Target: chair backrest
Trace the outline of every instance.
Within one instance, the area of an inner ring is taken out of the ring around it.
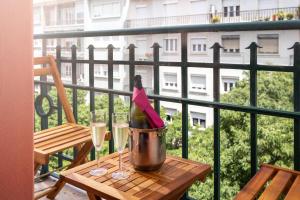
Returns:
[[[63,108],[68,122],[71,123],[76,123],[71,107],[70,103],[68,101],[64,87],[58,70],[56,62],[53,56],[47,56],[43,57],[38,57],[34,58],[34,65],[46,65],[48,66],[42,68],[34,69],[34,76],[41,76],[52,75],[56,89],[57,89],[58,96],[59,98]]]

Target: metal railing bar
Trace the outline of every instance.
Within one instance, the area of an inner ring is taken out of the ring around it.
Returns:
[[[218,67],[221,69],[227,69],[246,70],[250,70],[250,64],[242,64],[219,63],[214,63],[192,62],[187,62],[187,67],[198,68],[211,68]],[[266,65],[261,65],[257,64],[257,70],[260,71],[265,71],[286,72],[294,72],[298,69],[292,66],[288,66]],[[182,62],[176,62],[160,61],[158,62],[159,66],[170,67],[180,67],[182,66]],[[77,60],[73,62],[79,63],[92,64],[108,64],[108,60],[96,60],[92,61],[88,60]],[[153,66],[155,62],[153,61],[133,61],[132,63],[138,67],[138,65],[144,65]],[[115,64],[130,65],[129,61],[113,60],[112,63]],[[68,59],[60,59],[61,63],[72,63],[72,60]]]
[[[113,30],[93,31],[80,31],[61,33],[57,33],[35,34],[33,39],[44,39],[67,38],[94,37],[101,36],[139,35],[152,34],[160,34],[190,32],[224,32],[245,31],[249,31],[272,30],[293,30],[300,29],[300,20],[291,20],[289,21],[279,21],[257,22],[249,22],[231,23],[209,24],[187,25],[176,26],[156,27],[139,28],[129,29],[117,29]]]
[[[177,103],[186,103],[190,105],[201,106],[205,107],[216,108],[241,112],[260,114],[265,115],[281,117],[286,118],[296,118],[300,119],[300,112],[286,111],[256,107],[240,105],[236,105],[228,103],[216,102],[200,100],[192,99],[187,98],[173,97],[158,95],[149,95],[147,96],[151,99],[156,99],[162,101],[172,102]],[[76,88],[82,90],[99,92],[100,93],[111,93],[115,95],[127,96],[131,96],[133,92],[101,88],[94,88],[87,86],[82,86],[69,84],[65,84],[63,85],[67,88]],[[36,84],[44,84],[53,86],[54,84],[55,83],[49,82],[39,81],[35,81]]]

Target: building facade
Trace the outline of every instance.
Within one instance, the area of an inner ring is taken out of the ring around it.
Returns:
[[[35,33],[44,33],[60,31],[93,31],[109,29],[132,28],[217,23],[226,23],[281,20],[294,20],[299,18],[299,0],[257,0],[253,1],[241,0],[105,0],[75,0],[53,1],[39,0],[34,3],[34,15]],[[249,50],[245,49],[253,40],[262,46],[258,53],[258,60],[259,64],[284,65],[290,65],[293,59],[292,52],[286,50],[291,47],[294,41],[299,40],[300,36],[299,30],[291,30],[287,31],[269,31],[243,32],[189,33],[188,38],[188,61],[193,62],[212,62],[212,52],[210,48],[215,42],[219,42],[223,47],[221,55],[221,63],[235,63],[244,64],[249,63]],[[95,48],[95,59],[107,60],[107,46],[112,43],[114,47],[114,60],[127,60],[129,56],[127,46],[132,43],[136,45],[136,60],[153,60],[152,45],[156,42],[160,44],[160,61],[181,61],[181,47],[180,34],[157,34],[159,35],[122,36],[88,38],[64,39],[57,41],[47,41],[47,49],[51,51],[58,44],[65,48],[64,56],[70,56],[70,48],[74,43],[78,49],[78,56],[88,59],[88,45],[93,44]],[[213,101],[213,90],[212,86],[213,78],[212,70],[204,68],[188,68],[188,92],[189,98],[202,100]],[[160,66],[160,95],[181,97],[181,71],[179,67],[171,66],[166,67]],[[210,108],[189,106],[191,124],[205,128],[213,124],[213,113]],[[243,70],[221,70],[220,88],[222,93],[228,92],[234,88],[238,80],[243,79]],[[129,90],[128,66],[116,65],[114,69],[114,89],[123,90]],[[136,67],[136,74],[142,75],[144,87],[150,95],[153,89],[153,68],[149,66],[140,66]],[[97,65],[95,69],[95,87],[107,87],[107,65]],[[161,102],[167,113],[167,119],[171,121],[174,114],[181,111],[179,104]],[[77,69],[77,76],[80,84],[88,84],[88,67],[80,64]],[[65,80],[71,75],[71,66],[62,66],[62,75]],[[40,45],[37,40],[35,46]]]

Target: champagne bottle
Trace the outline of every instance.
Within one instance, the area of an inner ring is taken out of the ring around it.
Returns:
[[[130,126],[133,128],[147,129],[150,128],[147,117],[141,109],[136,105],[134,101],[132,101],[131,110],[131,115]],[[142,79],[140,75],[136,75],[134,78],[134,89],[137,90],[142,90],[143,88],[141,80]]]

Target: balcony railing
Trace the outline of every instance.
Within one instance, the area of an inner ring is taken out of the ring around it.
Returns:
[[[181,25],[198,24],[223,23],[249,22],[260,21],[271,21],[282,20],[276,15],[279,13],[290,14],[294,17],[291,19],[298,19],[299,13],[299,9],[296,7],[292,7],[288,8],[282,8],[270,9],[254,10],[235,12],[237,11],[225,13],[221,12],[210,14],[187,15],[183,16],[179,16],[157,17],[153,18],[133,19],[126,20],[125,27],[128,28],[148,27],[163,26]],[[287,19],[286,15],[283,19]]]
[[[128,45],[129,60],[113,60],[114,49],[112,45],[109,45],[107,50],[108,54],[107,60],[98,60],[94,59],[94,45],[89,45],[89,59],[85,60],[77,59],[75,45],[72,49],[72,54],[71,59],[62,59],[61,54],[61,48],[57,46],[56,53],[56,58],[59,69],[62,63],[72,63],[72,84],[66,84],[65,87],[72,90],[72,102],[73,110],[76,120],[78,117],[78,108],[77,91],[82,90],[89,91],[90,110],[95,110],[95,92],[108,94],[109,98],[109,129],[112,130],[112,123],[111,114],[114,110],[114,96],[119,95],[131,97],[133,89],[133,78],[135,73],[135,69],[140,65],[152,66],[154,73],[154,94],[149,96],[154,102],[155,111],[160,112],[160,101],[172,102],[181,104],[182,110],[182,157],[188,158],[188,145],[189,141],[188,132],[188,105],[193,105],[213,108],[214,124],[213,128],[214,132],[214,199],[220,199],[220,156],[221,152],[220,145],[220,110],[228,110],[246,113],[250,113],[250,128],[251,148],[250,152],[251,158],[251,175],[253,176],[257,169],[258,158],[257,157],[257,115],[264,115],[294,119],[294,168],[300,171],[300,79],[300,43],[297,43],[292,47],[294,52],[294,66],[277,66],[261,65],[257,63],[257,47],[255,43],[251,43],[249,47],[250,57],[250,64],[242,64],[220,63],[220,51],[221,47],[217,42],[212,46],[213,56],[213,63],[190,62],[188,59],[188,33],[195,32],[238,31],[284,30],[296,30],[300,28],[300,22],[299,20],[284,22],[258,22],[252,23],[218,24],[187,26],[178,26],[163,28],[126,29],[102,31],[62,33],[35,35],[34,38],[43,40],[43,54],[46,54],[46,39],[60,38],[116,36],[152,34],[177,33],[181,34],[181,60],[177,62],[175,61],[160,61],[159,56],[160,47],[156,42],[153,46],[153,61],[135,61],[135,45]],[[294,111],[286,111],[262,108],[257,106],[257,73],[260,71],[269,71],[293,73]],[[220,69],[228,69],[245,70],[249,71],[250,77],[250,106],[243,106],[220,102]],[[213,70],[213,93],[214,101],[208,101],[192,99],[188,98],[188,68],[209,68]],[[160,95],[160,66],[176,66],[181,69],[181,97],[164,96]],[[113,66],[118,64],[129,65],[129,71],[130,91],[122,91],[113,89]],[[104,64],[108,65],[108,89],[94,87],[94,66],[97,64]],[[77,84],[76,73],[76,65],[80,63],[88,64],[89,74],[89,86],[81,86]],[[41,95],[47,94],[47,87],[54,84],[44,79],[34,82],[41,85]],[[57,124],[62,124],[62,107],[58,103],[57,110]],[[60,153],[58,155],[58,164],[61,168],[63,161],[72,159]],[[44,129],[48,127],[48,116],[41,117],[41,128]],[[113,152],[113,141],[109,141],[109,153]]]

